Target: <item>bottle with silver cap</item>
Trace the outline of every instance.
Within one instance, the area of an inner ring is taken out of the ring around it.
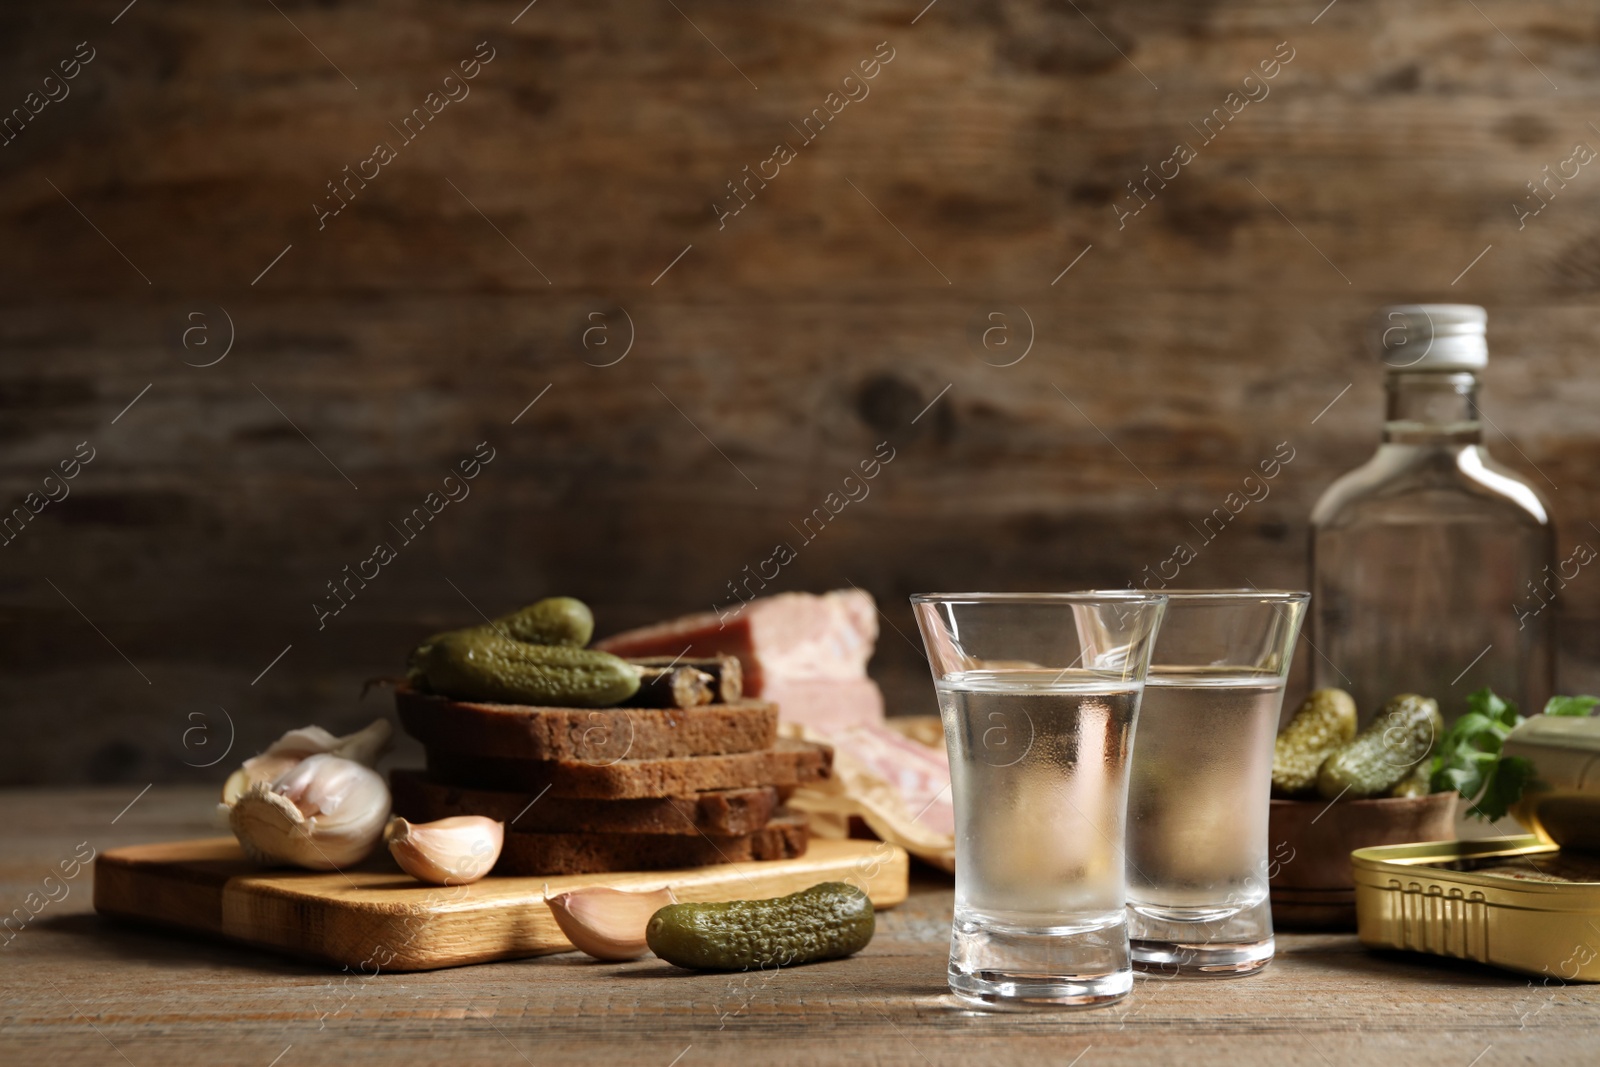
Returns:
[[[1368,462],[1338,479],[1322,495],[1312,513],[1311,541],[1313,673],[1315,686],[1347,689],[1366,719],[1397,693],[1416,693],[1436,698],[1448,722],[1462,714],[1466,693],[1486,685],[1531,713],[1544,705],[1553,685],[1553,530],[1546,503],[1526,479],[1493,461],[1486,451],[1477,399],[1478,373],[1487,366],[1484,308],[1470,305],[1407,305],[1386,308],[1375,318],[1369,341],[1386,367],[1387,416],[1379,449]]]

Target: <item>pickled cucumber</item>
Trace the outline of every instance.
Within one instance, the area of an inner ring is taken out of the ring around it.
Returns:
[[[594,622],[590,609],[582,601],[569,597],[549,597],[494,620],[490,625],[503,636],[533,644],[582,648],[588,644],[593,634]]]
[[[407,661],[414,666],[422,650],[450,635],[488,633],[530,644],[581,648],[587,645],[592,636],[594,623],[591,611],[582,601],[567,597],[550,597],[485,623],[434,634],[414,649]]]
[[[1330,755],[1319,771],[1317,785],[1318,793],[1329,801],[1345,795],[1353,799],[1382,795],[1411,775],[1430,753],[1436,740],[1443,732],[1443,724],[1436,701],[1414,694],[1404,694],[1392,698],[1378,715],[1359,736]]]
[[[486,627],[439,634],[413,651],[411,665],[431,692],[456,699],[569,707],[608,707],[634,694],[640,686],[639,669],[608,653],[569,647],[538,645],[505,638]]]
[[[1420,761],[1415,769],[1392,788],[1386,795],[1392,797],[1414,797],[1428,795],[1431,791],[1431,758]]]
[[[872,901],[861,890],[842,882],[829,882],[777,899],[704,904],[692,903],[669,905],[656,912],[646,927],[646,940],[653,953],[671,964],[692,969],[730,971],[782,966],[847,956],[864,948],[871,940],[876,926]]]
[[[1310,793],[1315,788],[1319,769],[1333,751],[1352,740],[1356,732],[1357,718],[1356,705],[1348,693],[1337,689],[1321,689],[1310,692],[1275,742],[1272,770],[1273,795],[1289,797]]]

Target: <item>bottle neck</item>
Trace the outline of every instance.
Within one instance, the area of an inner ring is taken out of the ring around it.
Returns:
[[[1390,372],[1386,378],[1387,410],[1383,442],[1416,445],[1473,445],[1482,443],[1482,429],[1477,403],[1477,378],[1472,372]]]

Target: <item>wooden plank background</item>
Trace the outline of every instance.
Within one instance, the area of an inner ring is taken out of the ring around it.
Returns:
[[[559,591],[589,599],[606,630],[716,603],[883,441],[896,458],[779,576],[772,589],[860,585],[880,598],[887,624],[875,667],[896,712],[931,711],[932,697],[904,597],[917,589],[1121,586],[1158,561],[1283,441],[1296,456],[1273,486],[1183,572],[1183,584],[1304,585],[1307,512],[1327,482],[1371,453],[1381,424],[1380,373],[1360,345],[1366,315],[1390,300],[1474,300],[1490,308],[1492,450],[1547,491],[1564,548],[1593,541],[1600,384],[1592,375],[1600,173],[1586,167],[1520,228],[1514,206],[1580,142],[1600,147],[1600,20],[1578,0],[1255,2],[734,3],[727,0],[424,4],[69,0],[0,12],[0,108],[59,93],[0,147],[0,492],[15,503],[86,440],[96,457],[0,554],[1,783],[216,778],[193,765],[252,751],[293,724],[355,725],[384,707],[356,702],[361,679],[397,672],[408,643],[432,630]],[[313,603],[485,440],[496,458],[322,630]],[[1600,688],[1595,576],[1585,571],[1560,599],[1563,688]],[[411,143],[391,130],[483,43],[494,56]],[[1114,205],[1182,140],[1199,154],[1122,229]],[[315,205],[382,140],[398,144],[394,158],[320,230]],[[1209,144],[1193,130],[1273,54],[1293,56]],[[785,140],[796,156],[724,226],[712,207]],[[790,126],[829,101],[861,61],[893,55],[809,144]],[[93,51],[69,83],[43,81],[65,59]]]

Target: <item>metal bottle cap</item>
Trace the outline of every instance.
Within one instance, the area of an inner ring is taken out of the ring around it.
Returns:
[[[1486,367],[1488,357],[1485,339],[1486,311],[1481,306],[1460,304],[1413,304],[1384,307],[1374,316],[1369,332],[1369,341],[1374,352],[1390,371],[1475,371]]]

